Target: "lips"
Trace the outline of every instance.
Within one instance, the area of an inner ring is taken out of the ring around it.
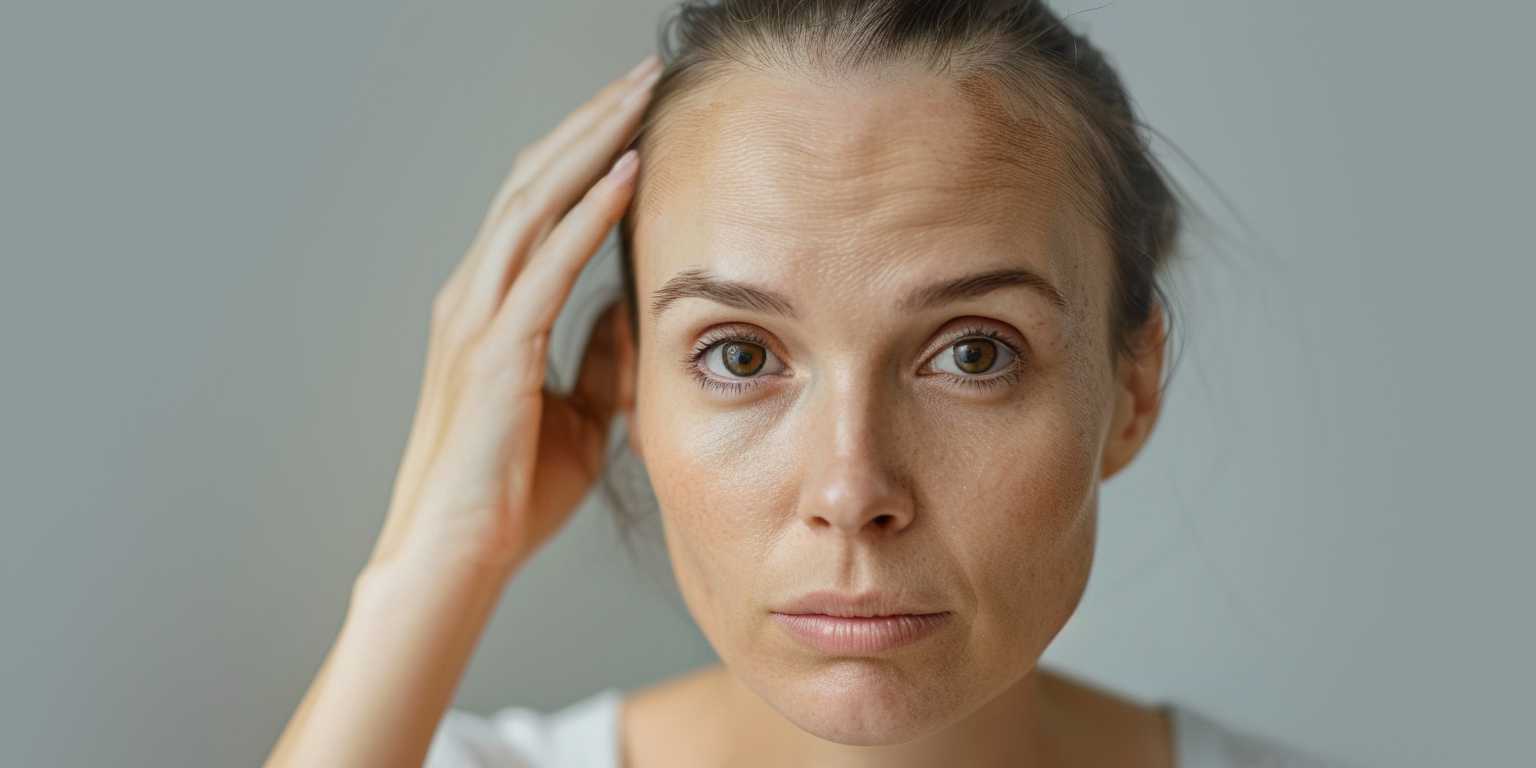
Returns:
[[[796,614],[774,613],[773,617],[790,635],[810,648],[829,655],[865,655],[885,652],[914,643],[934,634],[949,623],[952,614],[943,612],[873,617],[847,617],[818,614]]]
[[[885,652],[913,643],[930,636],[947,626],[952,618],[951,612],[937,608],[929,601],[903,597],[891,592],[870,592],[855,594],[820,591],[806,594],[773,609],[773,619],[799,642],[817,651],[831,655],[864,655]]]
[[[823,590],[806,594],[772,609],[773,613],[790,614],[816,614],[839,617],[869,617],[917,615],[943,612],[944,608],[925,600],[902,597],[892,592],[868,592],[856,594],[848,594]]]

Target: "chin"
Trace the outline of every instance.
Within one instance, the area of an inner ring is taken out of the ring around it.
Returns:
[[[758,693],[785,718],[804,731],[825,740],[846,745],[867,746],[895,745],[918,739],[949,724],[964,708],[963,702],[956,701],[956,679],[935,669],[912,669],[888,659],[827,659],[810,670],[800,670],[783,677],[777,677]]]

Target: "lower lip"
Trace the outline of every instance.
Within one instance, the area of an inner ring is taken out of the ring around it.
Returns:
[[[820,614],[795,614],[773,613],[775,620],[797,639],[816,650],[829,654],[853,655],[878,653],[913,643],[933,634],[947,624],[951,614],[945,613],[875,617],[839,617]]]

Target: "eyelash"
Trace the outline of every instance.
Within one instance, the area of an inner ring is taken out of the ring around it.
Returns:
[[[753,332],[728,329],[718,332],[713,332],[700,339],[684,358],[684,367],[702,388],[732,393],[738,393],[757,386],[755,378],[736,381],[721,381],[704,372],[699,362],[712,348],[723,342],[747,341],[768,350],[769,344],[760,336]],[[962,330],[949,342],[949,346],[971,338],[985,338],[1002,345],[1013,354],[1013,360],[1006,372],[983,377],[962,377],[944,372],[939,373],[951,381],[962,386],[980,389],[988,389],[1015,384],[1023,375],[1023,352],[999,333],[989,328],[973,326]]]
[[[1023,374],[1023,351],[994,330],[978,326],[972,326],[962,331],[949,342],[945,349],[967,339],[980,337],[991,340],[1007,349],[1013,356],[1013,360],[1005,371],[981,377],[960,377],[944,372],[940,373],[953,382],[964,386],[985,389],[1011,385],[1019,381]]]
[[[703,371],[699,362],[711,349],[722,342],[741,341],[754,343],[768,350],[767,340],[752,332],[727,329],[723,331],[713,332],[700,339],[689,354],[685,356],[684,366],[701,387],[735,394],[758,385],[750,380],[743,380],[735,382],[716,379]]]

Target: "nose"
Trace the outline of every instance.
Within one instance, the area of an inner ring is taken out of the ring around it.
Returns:
[[[910,486],[901,468],[902,452],[895,424],[888,416],[873,386],[851,383],[820,393],[820,400],[809,415],[817,427],[806,431],[805,470],[800,502],[799,518],[811,528],[842,532],[847,535],[892,535],[908,527],[916,516]]]

